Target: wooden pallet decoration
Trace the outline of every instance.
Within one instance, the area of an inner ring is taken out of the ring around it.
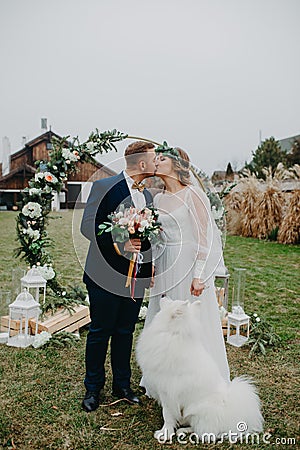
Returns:
[[[222,326],[223,336],[226,337],[227,337],[227,328],[228,318],[226,317],[224,318],[223,318],[221,322],[222,322]]]
[[[11,320],[10,329],[10,336],[14,336],[18,334],[20,331],[20,320]],[[2,316],[0,322],[0,326],[1,332],[8,332],[9,330],[9,316]],[[25,328],[25,319],[23,319],[22,322],[22,330],[26,329]]]
[[[89,307],[84,305],[73,307],[73,311],[71,313],[63,308],[59,309],[58,311],[53,314],[49,313],[42,319],[44,320],[38,322],[38,333],[46,331],[52,334],[59,331],[67,331],[72,332],[78,330],[82,327],[90,322]],[[36,320],[32,318],[29,322],[31,329],[31,333],[34,334],[36,326]]]
[[[71,332],[79,330],[82,327],[90,322],[89,307],[84,305],[74,307],[74,312],[68,313],[70,312],[62,308],[53,314],[49,313],[42,319],[44,320],[38,322],[38,334],[42,331],[46,331],[52,334],[58,331],[67,331]],[[14,336],[18,334],[20,330],[20,320],[11,320],[10,331],[10,336]],[[8,332],[9,316],[1,316],[1,332]],[[34,319],[29,320],[29,333],[35,335],[36,322],[35,318]],[[25,327],[25,321],[23,318],[23,331]]]

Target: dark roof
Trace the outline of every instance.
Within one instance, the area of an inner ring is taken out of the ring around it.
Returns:
[[[281,149],[286,151],[289,152],[290,152],[292,148],[295,141],[300,139],[300,135],[296,135],[294,136],[282,139],[279,140],[279,142]]]
[[[60,136],[55,133],[51,131],[48,131],[30,141],[26,143],[24,147],[20,150],[12,154],[11,155],[11,159],[13,159],[18,158],[18,157],[23,155],[28,149],[41,142],[45,141],[50,142],[51,138],[54,137],[61,139],[61,136]]]
[[[8,180],[18,173],[20,173],[24,171],[31,174],[35,174],[36,173],[36,169],[31,166],[27,164],[23,164],[2,177],[0,177],[0,183]]]
[[[32,140],[26,143],[27,144],[25,145],[30,147],[35,145],[46,140],[47,141],[49,141],[54,137],[61,139],[62,137],[50,130],[46,132]]]
[[[30,148],[44,141],[50,142],[53,137],[58,138],[56,139],[61,139],[62,137],[50,130],[33,139],[25,144],[25,147],[18,151],[12,154],[11,155],[11,160],[13,160],[21,156],[27,152]],[[112,176],[116,174],[116,172],[109,168],[99,162],[96,162],[95,166],[100,169],[100,168],[104,170],[107,174]],[[24,166],[21,166],[20,170],[19,169],[19,168],[11,172],[6,176],[11,175],[12,175],[19,172],[21,170],[23,170]],[[35,168],[33,173],[35,173],[36,172]],[[4,179],[2,177],[0,180]]]

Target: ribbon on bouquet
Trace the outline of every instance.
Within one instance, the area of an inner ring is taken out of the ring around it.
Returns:
[[[131,259],[130,260],[128,272],[125,287],[130,287],[130,291],[132,299],[134,300],[134,296],[136,280],[136,276],[140,269],[141,265],[143,261],[143,255],[140,253],[132,253]],[[119,249],[117,243],[112,244],[114,245],[115,250],[120,257],[122,254]]]
[[[131,298],[134,300],[135,287],[136,283],[136,276],[140,269],[141,265],[143,261],[143,255],[140,253],[133,253],[130,261],[127,278],[126,282],[125,287],[130,287]]]

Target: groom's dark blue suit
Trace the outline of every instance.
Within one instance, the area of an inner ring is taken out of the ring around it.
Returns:
[[[152,270],[152,262],[151,247],[149,241],[143,241],[141,249],[144,259],[137,276],[135,291],[135,301],[131,299],[129,287],[125,287],[129,265],[129,258],[124,255],[124,244],[118,244],[121,255],[115,249],[111,233],[105,232],[98,236],[99,224],[108,220],[107,216],[117,209],[122,202],[125,206],[134,205],[124,175],[121,174],[94,182],[84,213],[81,225],[81,232],[90,242],[83,279],[89,292],[91,322],[87,338],[86,353],[86,369],[85,386],[88,391],[100,391],[105,382],[105,372],[104,367],[109,340],[111,336],[111,360],[113,375],[113,387],[126,388],[130,387],[130,360],[132,345],[132,338],[145,290],[150,285]],[[152,203],[152,196],[145,188],[144,193],[147,206]]]

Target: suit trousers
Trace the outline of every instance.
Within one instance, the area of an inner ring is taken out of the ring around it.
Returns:
[[[105,363],[109,341],[111,337],[111,362],[113,377],[113,387],[127,388],[130,387],[131,368],[130,364],[133,336],[140,309],[142,302],[142,298],[133,300],[131,298],[118,296],[95,285],[91,285],[87,284],[90,304],[90,313],[91,321],[86,343],[86,374],[84,383],[87,390],[99,392],[103,387],[105,383]]]

